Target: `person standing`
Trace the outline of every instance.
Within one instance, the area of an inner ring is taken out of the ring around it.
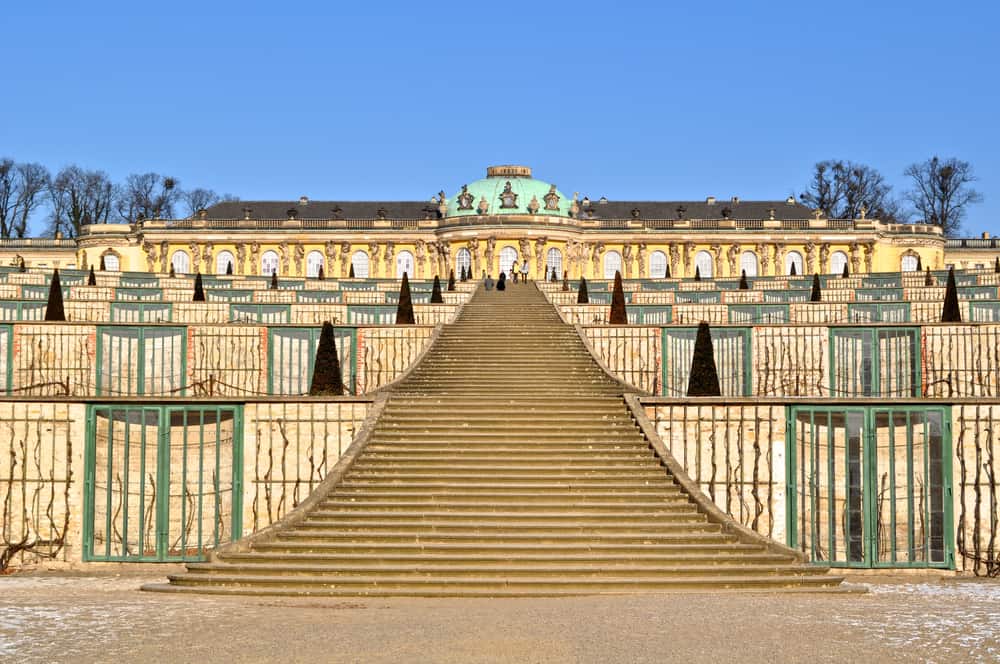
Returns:
[[[522,262],[521,269],[521,276],[523,285],[528,283],[529,264],[527,260]]]
[[[506,287],[506,274],[502,271],[499,276],[497,281],[496,288],[499,291],[505,291]]]
[[[484,272],[483,276],[484,278],[484,285],[486,291],[492,291],[493,289],[494,283],[492,278]]]
[[[512,263],[510,270],[511,270],[511,276],[513,283],[517,284],[518,275],[517,264],[517,260],[514,260]]]

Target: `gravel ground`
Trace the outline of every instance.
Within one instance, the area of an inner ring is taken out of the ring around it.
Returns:
[[[376,599],[295,599],[195,597],[138,592],[139,584],[163,580],[163,572],[91,575],[40,573],[0,577],[0,662],[307,662],[595,662],[785,662],[914,661],[957,662],[1000,661],[1000,582],[977,580],[939,580],[933,577],[859,578],[871,591],[866,594],[732,594],[698,593],[539,599],[456,600]]]

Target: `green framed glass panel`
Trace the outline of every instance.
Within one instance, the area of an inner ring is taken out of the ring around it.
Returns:
[[[378,286],[375,282],[363,281],[357,281],[343,280],[339,285],[341,290],[346,291],[378,291]]]
[[[677,304],[687,303],[700,304],[718,304],[722,300],[719,291],[679,291],[675,293],[674,299]]]
[[[0,378],[3,382],[2,387],[3,394],[9,394],[12,386],[13,358],[13,328],[9,325],[0,325]]]
[[[115,299],[119,301],[163,301],[163,293],[162,289],[156,288],[122,288],[120,287],[115,289]]]
[[[31,300],[48,300],[50,286],[46,285],[30,284],[23,284],[21,288],[22,299]],[[65,287],[62,288],[64,300],[69,299],[69,289]]]
[[[864,288],[855,290],[855,300],[860,302],[883,301],[903,301],[903,288],[886,288]]]
[[[907,323],[911,321],[910,316],[910,302],[894,302],[880,303],[848,303],[848,320],[853,323]]]
[[[415,304],[428,304],[430,301],[430,293],[428,292],[424,293],[411,291],[411,302]],[[399,300],[399,292],[386,292],[385,299],[387,303],[398,304]]]
[[[668,325],[672,323],[672,305],[632,305],[627,310],[628,318],[632,324],[653,325]]]
[[[736,324],[777,324],[788,323],[790,319],[790,312],[788,304],[736,304],[728,306],[729,322]]]
[[[121,274],[119,281],[120,287],[125,288],[138,288],[142,289],[149,288],[155,288],[159,287],[159,277],[123,274]]]
[[[305,289],[305,281],[298,279],[281,279],[279,275],[279,281],[278,290],[289,290],[300,291]]]
[[[340,303],[342,300],[342,293],[337,291],[302,290],[296,293],[296,299],[298,302],[311,303]]]
[[[949,407],[827,407],[811,406],[789,406],[786,454],[788,544],[806,553],[811,561],[838,567],[955,567],[951,498],[951,441]]]
[[[172,303],[166,302],[112,302],[110,311],[112,323],[155,323],[170,322],[172,318]]]
[[[674,291],[678,290],[678,282],[674,281],[648,280],[643,280],[641,290],[644,291]]]
[[[97,380],[96,391],[98,395],[145,395],[181,396],[185,393],[186,359],[186,328],[177,327],[99,326],[97,333]]]
[[[970,322],[1000,322],[1000,301],[969,301]]]
[[[38,321],[43,320],[47,304],[45,301],[23,301],[9,300],[7,301],[0,301],[0,320],[9,321]]]
[[[722,396],[749,396],[751,391],[750,366],[750,328],[715,327],[711,329],[714,355],[720,382]],[[671,328],[662,329],[662,394],[668,396],[686,396],[697,328]]]
[[[208,549],[238,538],[242,531],[243,424],[241,406],[116,406],[92,405],[88,407],[84,481],[83,559],[89,561],[148,562],[203,560]]]
[[[388,325],[395,324],[395,320],[397,307],[388,305],[348,305],[347,310],[347,323],[353,325],[377,324],[384,325]]]
[[[232,321],[271,324],[284,324],[290,321],[290,306],[286,304],[235,303],[230,305],[230,317]]]
[[[867,397],[871,396],[900,397],[920,397],[920,362],[919,329],[902,327],[870,328],[858,327],[854,328],[831,328],[830,358],[831,376],[830,384],[831,394],[836,397]]]
[[[883,276],[867,276],[862,278],[862,289],[897,289],[902,288],[902,279],[901,275],[885,275]]]
[[[269,328],[268,359],[268,394],[299,395],[308,394],[311,385],[317,347],[321,327],[283,328]],[[334,335],[344,384],[351,393],[355,393],[356,379],[354,355],[356,346],[356,330],[352,328],[342,328],[334,327]]]
[[[997,287],[985,285],[983,286],[971,286],[958,288],[958,294],[960,299],[973,300],[997,300]]]

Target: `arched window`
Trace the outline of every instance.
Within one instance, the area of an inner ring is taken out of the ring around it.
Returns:
[[[913,255],[906,255],[902,257],[901,264],[901,268],[903,272],[915,272],[918,268],[918,260],[917,256]]]
[[[614,279],[616,272],[620,272],[622,269],[622,259],[621,254],[616,251],[608,251],[604,257],[604,279]]]
[[[232,265],[233,271],[235,273],[236,266],[234,256],[231,252],[225,250],[218,253],[216,259],[216,274],[221,275],[225,275],[230,265]]]
[[[839,275],[843,273],[844,268],[848,263],[848,255],[842,251],[834,251],[830,258],[830,271],[832,274]]]
[[[318,277],[320,268],[324,266],[324,256],[321,252],[313,250],[309,252],[306,257],[306,276],[309,277],[314,278]]]
[[[791,275],[793,264],[795,267],[795,274],[799,276],[803,275],[803,259],[801,253],[794,251],[787,252],[785,259],[785,275]]]
[[[455,269],[456,275],[460,277],[462,273],[463,269],[468,269],[471,276],[471,254],[469,250],[464,247],[457,252],[455,262]]]
[[[414,275],[414,257],[412,253],[404,250],[399,252],[396,257],[396,277],[401,279],[404,273],[408,274],[408,278],[412,279]]]
[[[367,278],[369,274],[369,258],[367,253],[361,250],[360,250],[353,253],[351,263],[354,270],[354,274],[356,278]]]
[[[279,257],[275,251],[269,250],[262,254],[261,259],[261,274],[264,276],[270,276],[278,271]]]
[[[665,253],[661,251],[654,251],[650,256],[649,274],[651,278],[663,278],[666,276],[667,262],[667,257]]]
[[[508,246],[501,249],[499,256],[500,262],[500,272],[506,273],[510,277],[513,263],[517,260],[518,257],[516,249]]]
[[[756,255],[753,251],[745,251],[741,256],[740,266],[741,272],[745,272],[747,277],[753,277],[758,275],[758,259]]]
[[[171,263],[176,274],[187,274],[190,269],[190,259],[188,254],[182,250],[178,250],[173,253],[171,260]]]
[[[712,278],[713,274],[713,259],[711,254],[707,251],[702,250],[697,253],[695,257],[695,266],[701,278]]]
[[[545,278],[549,278],[553,270],[555,270],[556,278],[561,279],[563,275],[562,268],[562,255],[559,249],[554,248],[550,248],[546,255],[546,273]]]
[[[120,271],[120,264],[119,257],[114,254],[108,253],[103,256],[106,271]]]

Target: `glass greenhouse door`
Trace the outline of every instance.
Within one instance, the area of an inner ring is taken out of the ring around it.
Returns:
[[[954,567],[950,469],[950,415],[948,407],[850,408],[804,406],[790,408],[787,454],[789,545],[806,553],[813,562],[850,567]]]

